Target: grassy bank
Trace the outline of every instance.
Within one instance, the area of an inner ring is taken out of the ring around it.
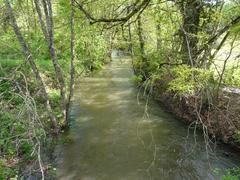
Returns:
[[[40,172],[39,165],[42,146],[49,137],[52,136],[52,129],[50,120],[44,106],[44,101],[39,92],[40,92],[33,74],[29,65],[27,62],[21,59],[8,59],[0,58],[0,130],[0,179],[3,180],[10,178],[18,178],[22,177],[22,173],[26,166],[34,166],[36,172]],[[49,98],[60,127],[63,122],[60,108],[60,93],[57,86],[54,69],[50,59],[38,59],[36,63],[41,72],[41,75],[47,88],[49,94]],[[106,61],[103,56],[102,60],[91,61],[87,65],[82,61],[76,64],[76,72],[77,80],[81,77],[101,68]],[[69,70],[69,60],[61,59],[59,61],[62,69],[66,75]],[[65,81],[69,84],[69,77],[65,75]],[[52,170],[53,168],[48,168],[48,170]]]

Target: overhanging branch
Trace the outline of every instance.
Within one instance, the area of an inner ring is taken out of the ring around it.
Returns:
[[[126,15],[127,16],[116,18],[96,18],[91,15],[83,6],[84,5],[76,0],[74,0],[77,6],[84,14],[90,22],[92,24],[99,22],[111,23],[118,22],[125,22],[127,21],[137,13],[147,6],[150,2],[152,0],[143,0],[142,2],[138,0],[131,6],[134,6],[133,10]],[[138,4],[140,5],[137,5]]]

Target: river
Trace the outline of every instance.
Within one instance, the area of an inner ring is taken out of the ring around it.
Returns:
[[[71,114],[72,124],[70,131],[63,136],[69,142],[58,145],[56,150],[59,154],[58,161],[57,175],[59,180],[162,180],[175,180],[215,179],[220,179],[213,170],[217,168],[227,168],[239,165],[240,159],[236,154],[225,147],[221,145],[216,148],[214,153],[206,153],[205,145],[201,133],[196,133],[197,139],[193,138],[192,133],[188,131],[188,127],[175,117],[167,112],[152,100],[147,101],[142,98],[132,79],[133,73],[131,69],[131,61],[126,58],[114,58],[113,62],[105,66],[102,70],[82,79],[76,86],[75,96]]]

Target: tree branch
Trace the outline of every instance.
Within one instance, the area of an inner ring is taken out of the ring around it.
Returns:
[[[219,33],[217,33],[207,41],[208,42],[204,44],[203,47],[198,50],[197,55],[201,54],[203,51],[207,49],[209,45],[210,45],[223,34],[227,31],[232,27],[237,24],[240,23],[240,16],[239,16],[233,20],[223,28],[222,29],[217,32]]]
[[[133,5],[134,6],[136,6],[131,12],[124,17],[116,18],[108,18],[110,19],[106,18],[102,17],[103,18],[96,18],[91,15],[83,6],[84,5],[76,0],[74,0],[77,6],[84,14],[90,21],[90,24],[93,24],[99,22],[111,23],[114,22],[125,22],[127,21],[137,13],[143,8],[148,5],[151,0],[143,0],[138,6],[137,4],[141,1],[137,0]]]

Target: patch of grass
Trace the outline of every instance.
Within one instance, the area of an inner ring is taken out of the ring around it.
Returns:
[[[0,58],[0,66],[3,68],[7,68],[11,69],[16,67],[20,65],[22,62],[23,64],[23,60],[15,59],[4,59]]]

